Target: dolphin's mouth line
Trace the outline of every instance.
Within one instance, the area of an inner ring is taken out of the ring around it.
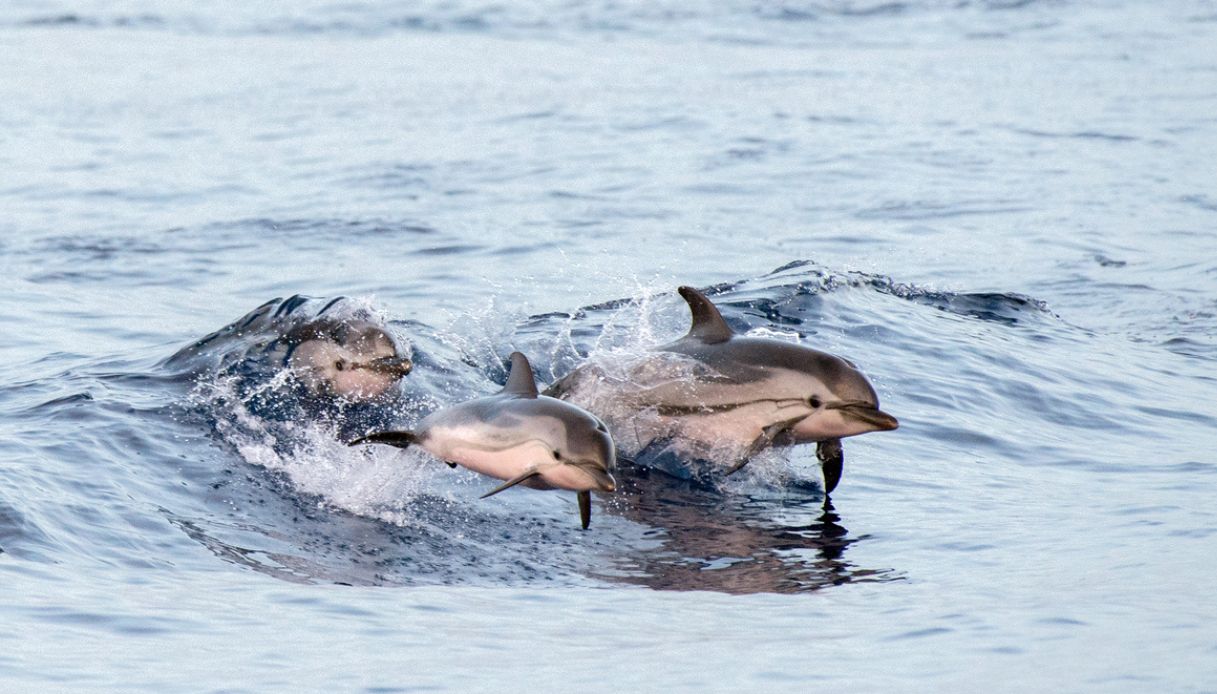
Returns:
[[[879,430],[895,430],[898,426],[898,419],[880,410],[869,402],[856,400],[827,402],[824,406],[827,410],[840,410],[843,416],[874,426]]]
[[[864,400],[839,400],[828,402],[824,404],[825,409],[840,409],[867,408],[874,410],[878,410],[875,406]]]
[[[591,461],[568,461],[563,464],[575,467],[590,477],[601,491],[610,492],[615,491],[616,487],[616,482],[614,477],[601,464]]]
[[[358,369],[362,369],[390,375],[403,376],[409,374],[413,366],[412,362],[409,358],[403,357],[381,357],[365,363],[357,363],[351,364],[351,368]]]

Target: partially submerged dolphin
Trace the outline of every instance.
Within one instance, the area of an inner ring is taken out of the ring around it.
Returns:
[[[692,311],[692,327],[685,337],[656,349],[662,355],[695,362],[697,375],[650,382],[622,384],[615,405],[624,405],[625,417],[605,417],[616,426],[629,424],[632,415],[646,409],[657,414],[664,437],[709,446],[728,443],[735,459],[727,474],[737,471],[754,455],[767,447],[817,442],[817,457],[821,461],[825,492],[830,494],[841,480],[844,458],[840,439],[869,432],[897,429],[897,419],[879,409],[877,393],[856,367],[845,359],[801,345],[773,339],[735,335],[712,302],[692,287],[682,286],[678,290]],[[579,390],[603,388],[605,374],[581,366],[545,391],[564,399],[579,400]]]
[[[597,417],[572,404],[538,394],[533,373],[528,361],[520,352],[511,354],[511,370],[505,387],[496,395],[475,399],[436,412],[425,417],[413,431],[386,431],[371,433],[352,441],[350,445],[362,443],[383,443],[403,448],[416,444],[450,465],[460,465],[476,472],[507,481],[482,496],[486,498],[518,484],[538,489],[565,489],[577,492],[582,526],[585,530],[590,524],[590,490],[613,492],[617,485],[611,473],[615,465],[615,448],[606,426]]]
[[[300,388],[289,391],[318,405],[362,403],[377,405],[394,392],[394,386],[412,369],[409,344],[400,343],[375,318],[371,312],[343,297],[325,301],[300,295],[270,300],[234,322],[184,347],[166,361],[164,365],[185,377],[197,378],[204,374],[236,378],[243,398],[251,398],[266,390],[284,392],[275,378],[285,369],[290,370]]]
[[[412,362],[408,357],[400,355],[391,337],[380,327],[367,321],[357,320],[344,321],[320,319],[299,325],[284,337],[289,346],[286,362],[300,381],[315,395],[333,395],[352,400],[365,400],[381,397],[412,369]]]

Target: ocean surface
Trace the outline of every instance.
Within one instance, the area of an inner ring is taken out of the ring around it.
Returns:
[[[1210,0],[604,1],[592,0],[254,3],[153,0],[13,0],[0,8],[0,691],[753,692],[1217,692],[1217,4]],[[548,383],[587,359],[637,354],[685,333],[689,313],[673,290],[682,283],[708,289],[736,330],[802,342],[856,361],[902,427],[847,440],[845,477],[826,505],[812,445],[767,452],[732,478],[698,484],[640,462],[621,471],[622,491],[595,497],[592,528],[579,530],[573,494],[518,489],[479,501],[489,481],[406,450],[344,447],[344,431],[363,421],[408,425],[433,409],[498,390],[510,351],[524,351]],[[415,359],[415,369],[385,405],[300,410],[281,372],[233,337],[190,348],[270,300],[309,312],[335,298],[386,326]]]

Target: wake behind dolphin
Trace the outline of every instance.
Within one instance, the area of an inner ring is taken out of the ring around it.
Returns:
[[[898,420],[878,408],[878,397],[868,380],[848,360],[804,346],[773,339],[735,335],[712,302],[691,286],[678,289],[690,307],[693,325],[683,338],[661,347],[625,368],[623,376],[611,374],[599,365],[586,362],[548,388],[547,393],[592,409],[608,421],[616,435],[636,438],[640,449],[656,441],[672,441],[690,457],[730,460],[726,473],[734,472],[767,447],[816,442],[827,494],[832,492],[840,481],[844,460],[841,438],[897,428]]]

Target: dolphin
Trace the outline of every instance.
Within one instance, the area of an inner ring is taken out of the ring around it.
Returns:
[[[403,448],[416,444],[451,466],[460,465],[476,472],[507,481],[481,496],[486,498],[519,484],[538,489],[563,489],[577,492],[582,526],[586,530],[590,523],[590,490],[615,491],[615,448],[606,426],[600,419],[580,407],[551,397],[539,395],[531,366],[522,353],[511,354],[511,370],[505,387],[497,394],[465,402],[433,413],[424,418],[414,430],[372,432],[349,443],[383,443]]]
[[[289,350],[284,361],[313,395],[339,396],[351,400],[368,400],[380,397],[412,370],[412,362],[408,357],[400,355],[392,339],[381,327],[367,321],[320,319],[301,324],[283,336]]]
[[[738,335],[727,325],[717,307],[698,290],[684,285],[677,290],[691,308],[692,325],[685,337],[655,349],[663,356],[693,362],[697,369],[695,375],[653,382],[653,378],[634,388],[635,383],[617,392],[613,409],[626,415],[608,420],[618,426],[645,409],[657,415],[668,438],[704,445],[729,444],[735,459],[726,474],[739,470],[753,456],[768,447],[816,442],[827,496],[837,487],[845,462],[840,439],[869,432],[897,429],[898,421],[880,409],[876,391],[857,367],[843,358],[797,344],[774,339]],[[584,364],[545,391],[560,398],[576,400],[591,390],[604,388],[605,375]]]
[[[247,395],[280,385],[272,379],[283,371],[291,373],[302,388],[292,389],[295,394],[307,396],[320,406],[340,400],[344,403],[373,403],[384,399],[400,379],[412,371],[408,345],[401,344],[364,309],[352,304],[344,297],[337,297],[321,305],[319,301],[299,294],[286,299],[274,298],[239,319],[181,349],[164,362],[182,376],[200,376],[207,373],[237,377]]]

